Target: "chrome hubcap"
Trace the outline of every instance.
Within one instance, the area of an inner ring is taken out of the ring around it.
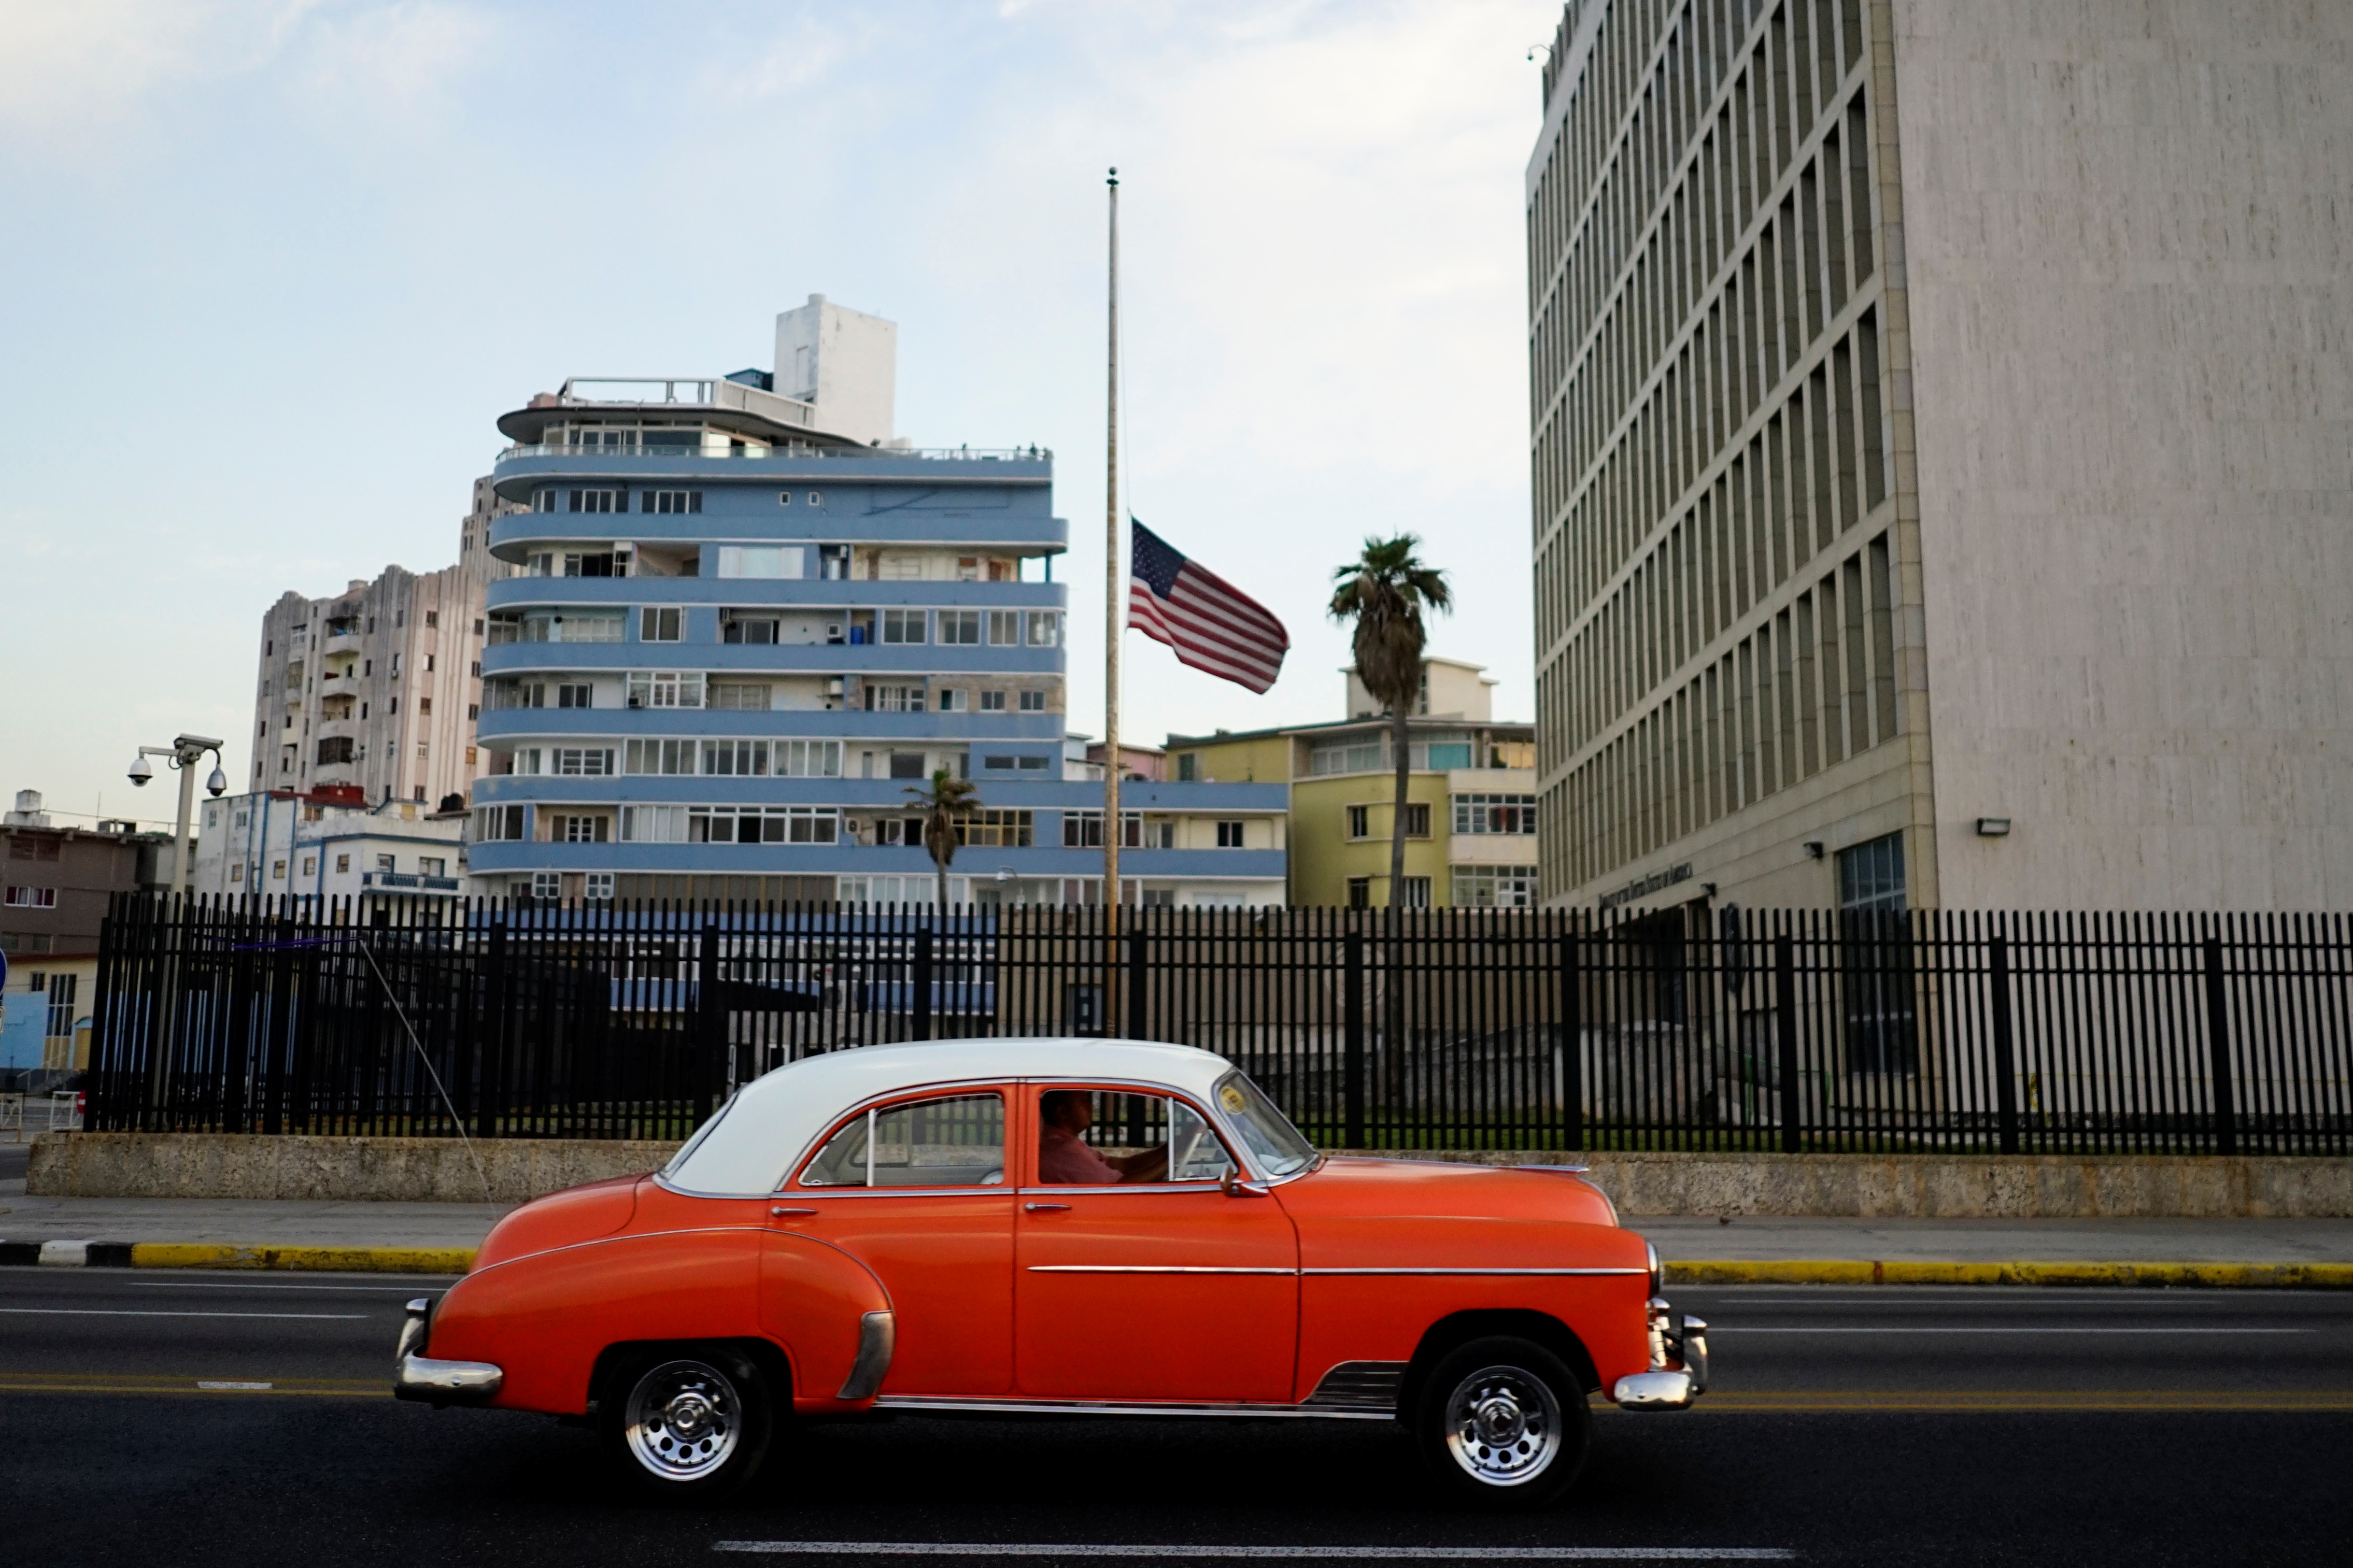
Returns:
[[[650,1473],[664,1479],[691,1480],[714,1472],[733,1454],[741,1439],[742,1403],[736,1388],[725,1374],[709,1364],[692,1361],[677,1361],[656,1366],[639,1379],[631,1392],[626,1412],[626,1438],[632,1456]]]
[[[1522,1369],[1498,1365],[1479,1370],[1461,1381],[1450,1395],[1446,1410],[1446,1438],[1449,1451],[1468,1475],[1487,1485],[1514,1486],[1532,1479],[1551,1463],[1562,1447],[1563,1424],[1556,1399],[1544,1380]]]

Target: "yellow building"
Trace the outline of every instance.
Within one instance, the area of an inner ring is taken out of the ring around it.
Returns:
[[[1479,666],[1448,658],[1425,660],[1422,695],[1409,722],[1409,772],[1405,886],[1400,902],[1407,907],[1531,907],[1535,900],[1534,725],[1493,721],[1490,680]],[[1288,900],[1293,906],[1387,907],[1391,900],[1389,858],[1394,805],[1390,721],[1351,670],[1346,670],[1347,719],[1324,724],[1194,737],[1171,735],[1166,743],[1170,776],[1178,782],[1285,783],[1289,788]]]

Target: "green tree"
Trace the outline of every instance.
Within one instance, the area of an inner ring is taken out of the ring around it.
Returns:
[[[1328,612],[1337,623],[1353,625],[1353,647],[1358,677],[1374,698],[1386,705],[1390,717],[1395,779],[1388,905],[1399,908],[1403,895],[1409,760],[1408,721],[1421,692],[1426,637],[1422,610],[1451,611],[1451,592],[1443,573],[1420,562],[1416,553],[1420,540],[1409,532],[1386,541],[1366,539],[1360,558],[1335,570],[1335,590]]]
[[[919,811],[925,845],[934,863],[937,880],[936,906],[944,913],[948,905],[948,869],[961,839],[961,827],[980,805],[976,786],[969,780],[955,778],[944,769],[938,769],[927,786],[908,786],[904,792],[912,797]]]

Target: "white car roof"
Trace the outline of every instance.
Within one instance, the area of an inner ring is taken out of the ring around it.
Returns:
[[[1177,1045],[1092,1038],[996,1038],[847,1048],[804,1059],[772,1071],[744,1086],[723,1110],[681,1149],[661,1173],[665,1183],[689,1193],[726,1195],[765,1195],[776,1190],[792,1164],[827,1125],[850,1107],[882,1095],[937,1083],[1028,1079],[1084,1078],[1156,1084],[1188,1092],[1207,1105],[1210,1088],[1234,1066],[1213,1053]]]

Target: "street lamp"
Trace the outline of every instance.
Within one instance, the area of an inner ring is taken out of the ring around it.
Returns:
[[[191,826],[195,775],[194,770],[208,752],[216,759],[206,785],[215,798],[225,793],[228,783],[219,763],[220,740],[182,733],[168,748],[141,747],[127,774],[133,786],[143,786],[153,777],[153,768],[147,759],[153,755],[167,758],[167,766],[181,772],[176,829],[174,839],[169,886],[171,890],[185,897],[193,869],[192,858],[187,855],[187,840]]]

